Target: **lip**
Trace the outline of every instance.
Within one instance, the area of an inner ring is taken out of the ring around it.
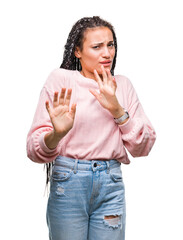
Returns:
[[[108,60],[105,61],[100,62],[100,64],[103,64],[101,65],[108,67],[106,66],[110,66],[112,61]]]

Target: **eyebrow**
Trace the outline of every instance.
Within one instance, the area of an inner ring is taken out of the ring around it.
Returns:
[[[103,42],[95,42],[97,43],[92,43],[92,45],[101,45],[105,43]],[[114,41],[112,40],[107,43],[114,43]]]

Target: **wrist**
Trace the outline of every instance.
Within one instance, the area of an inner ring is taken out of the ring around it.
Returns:
[[[58,141],[59,141],[68,133],[64,131],[60,132],[56,132],[54,129],[51,134],[53,139],[57,140]]]
[[[46,145],[49,149],[53,149],[57,147],[57,146],[60,141],[65,135],[61,134],[63,135],[56,133],[54,130],[50,132],[45,135],[44,140]]]
[[[119,125],[121,125],[127,122],[129,118],[129,115],[127,111],[125,110],[124,109],[125,115],[124,113],[121,117],[117,118],[114,118],[114,121]]]
[[[113,117],[113,118],[117,119],[124,115],[125,114],[125,110],[119,105],[116,109],[113,109],[110,111]]]

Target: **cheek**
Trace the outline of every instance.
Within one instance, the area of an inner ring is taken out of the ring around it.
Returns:
[[[99,59],[99,57],[95,54],[89,54],[91,55],[87,55],[89,56],[85,59],[88,66],[89,65],[92,69],[94,67],[95,68],[98,63]]]
[[[99,54],[98,54],[94,52],[93,54],[93,52],[88,55],[88,59],[93,62],[94,61],[98,61],[99,57]]]
[[[111,55],[114,59],[115,54],[115,50],[114,48],[111,52]]]

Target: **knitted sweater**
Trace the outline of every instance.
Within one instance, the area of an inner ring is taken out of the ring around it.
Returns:
[[[67,70],[59,68],[54,70],[49,76],[41,92],[37,108],[32,125],[27,138],[27,156],[33,161],[40,163],[46,163],[51,162],[59,155],[70,157],[75,159],[96,160],[104,160],[115,159],[122,163],[126,164],[130,163],[126,149],[133,157],[146,156],[150,151],[154,143],[156,136],[155,132],[150,122],[145,114],[134,89],[128,78],[116,74],[115,79],[117,83],[116,96],[121,106],[127,110],[130,116],[129,120],[124,125],[119,125],[115,123],[113,117],[110,112],[103,108],[93,95],[89,91],[89,89],[99,89],[96,81],[92,79],[86,78],[80,74],[80,72],[72,70]],[[75,103],[77,104],[75,118],[73,127],[59,143],[57,147],[51,150],[45,145],[44,138],[45,134],[54,129],[53,128],[48,113],[45,107],[46,100],[49,100],[51,107],[55,90],[56,91],[60,92],[63,87],[67,88],[72,88],[72,95],[70,104]]]

